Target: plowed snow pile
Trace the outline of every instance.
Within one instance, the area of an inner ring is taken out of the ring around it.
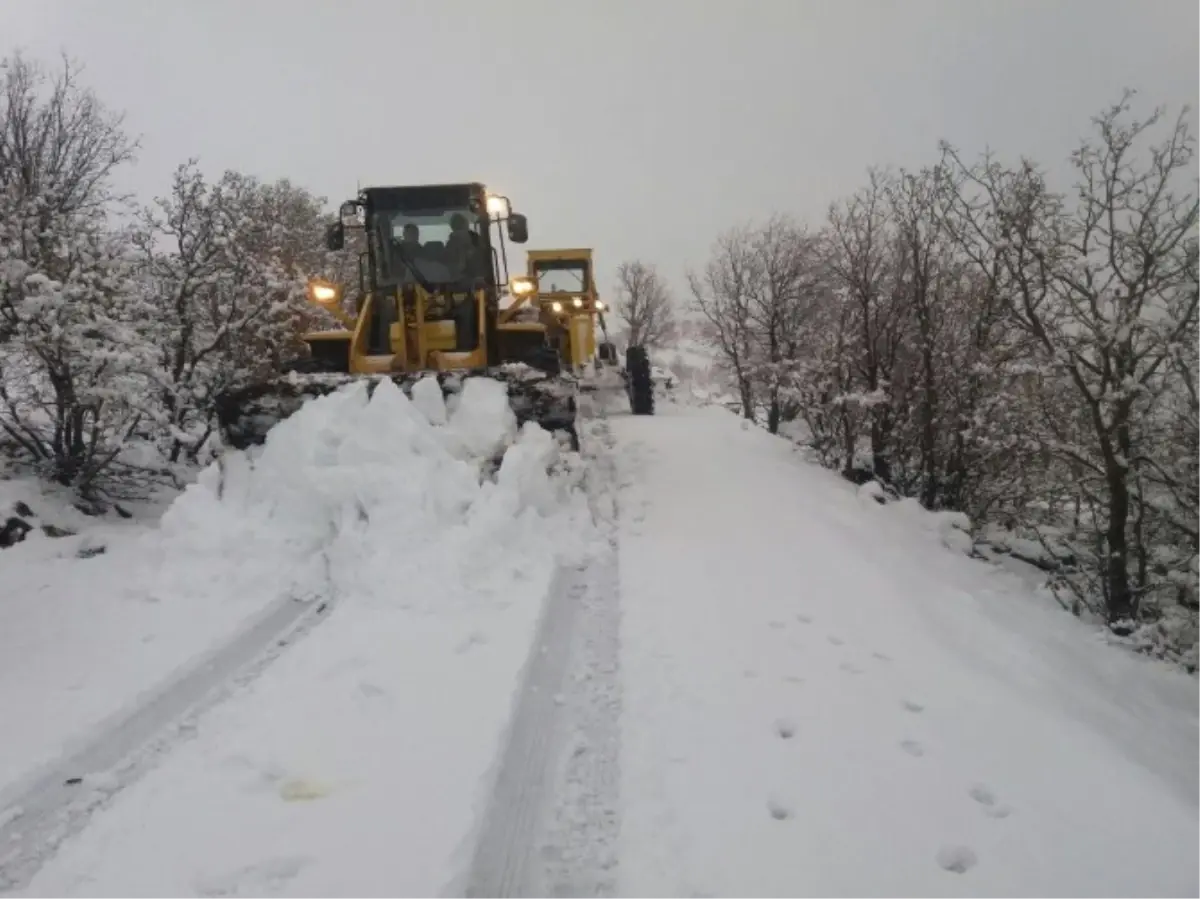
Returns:
[[[437,391],[418,384],[412,402],[387,380],[369,397],[361,384],[313,402],[272,431],[264,447],[208,469],[167,511],[159,528],[111,554],[92,571],[107,578],[124,568],[123,608],[173,608],[171,639],[177,665],[272,602],[287,597],[330,604],[323,622],[226,701],[194,722],[193,738],[179,746],[155,769],[121,793],[40,872],[30,888],[36,893],[105,895],[260,894],[295,879],[286,892],[356,895],[437,892],[460,868],[536,623],[556,566],[586,559],[595,537],[576,470],[549,434],[533,425],[517,432],[502,383],[470,378],[446,410]],[[31,723],[36,706],[1,708],[7,724]],[[158,674],[154,664],[131,669],[108,686],[107,705],[134,672]],[[187,622],[202,622],[189,646]],[[204,616],[205,606],[221,607],[224,614]],[[59,725],[60,736],[79,730]]]

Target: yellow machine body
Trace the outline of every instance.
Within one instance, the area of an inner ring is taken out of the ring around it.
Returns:
[[[550,343],[556,345],[565,364],[576,369],[586,366],[595,359],[597,349],[596,328],[598,321],[602,328],[605,305],[599,298],[595,282],[593,264],[593,250],[589,248],[534,249],[527,252],[527,276],[535,285],[535,292],[530,296],[518,299],[501,317],[501,327],[516,317],[519,307],[524,303],[535,304]]]

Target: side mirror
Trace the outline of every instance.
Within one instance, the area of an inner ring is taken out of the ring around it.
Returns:
[[[516,244],[522,244],[528,241],[527,219],[524,215],[517,213],[511,213],[507,222],[507,233],[510,241]]]
[[[339,251],[343,249],[345,245],[345,226],[340,220],[327,227],[325,238],[326,246],[329,251]]]

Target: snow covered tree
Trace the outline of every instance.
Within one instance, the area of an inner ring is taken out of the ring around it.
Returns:
[[[111,187],[112,171],[132,159],[136,145],[123,133],[121,117],[111,113],[79,82],[77,67],[67,59],[55,75],[18,54],[0,65],[0,347],[0,431],[7,448],[57,482],[91,494],[101,474],[118,462],[126,440],[136,433],[143,418],[144,377],[141,344],[135,324],[145,318],[145,307],[133,281],[128,236],[111,228],[109,213],[118,200]]]
[[[1145,145],[1163,112],[1157,109],[1144,121],[1128,121],[1131,94],[1094,119],[1099,140],[1085,143],[1072,157],[1078,179],[1073,201],[1052,192],[1031,163],[1010,171],[992,162],[970,167],[947,149],[979,199],[962,196],[955,206],[974,234],[990,243],[989,263],[999,264],[1008,312],[1037,348],[1030,362],[1038,374],[1043,414],[1036,418],[1036,437],[1076,493],[1074,524],[1061,554],[1069,563],[1058,585],[1088,606],[1097,602],[1115,631],[1130,632],[1139,618],[1162,616],[1165,601],[1191,609],[1194,630],[1195,502],[1194,456],[1181,466],[1180,461],[1195,441],[1167,423],[1190,401],[1194,355],[1184,347],[1195,342],[1197,306],[1197,202],[1193,166],[1194,140],[1183,114],[1158,144]]]
[[[289,356],[299,352],[298,335],[311,326],[317,310],[304,301],[305,278],[325,265],[320,201],[287,182],[267,186],[239,173],[227,172],[217,183],[209,184],[192,161],[177,169],[170,194],[145,211],[137,242],[142,254],[142,276],[157,312],[146,328],[156,350],[154,377],[160,402],[161,422],[169,435],[168,455],[171,462],[195,458],[212,433],[214,403],[222,391],[272,373]]]
[[[675,329],[674,305],[669,289],[653,266],[640,260],[624,261],[618,266],[615,311],[618,318],[625,326],[629,345],[643,345],[649,347],[660,347],[673,336]]]
[[[869,434],[870,469],[877,478],[889,483],[893,477],[890,456],[891,437],[896,418],[891,403],[892,374],[904,335],[905,313],[895,277],[896,241],[888,195],[889,175],[872,169],[867,186],[848,199],[830,207],[828,227],[828,265],[840,294],[849,305],[847,325],[852,336],[845,345],[853,360],[854,384],[852,391],[837,398],[838,402],[855,408]]]

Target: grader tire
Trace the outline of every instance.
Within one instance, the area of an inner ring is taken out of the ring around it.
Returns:
[[[629,382],[629,393],[632,415],[654,415],[654,395],[649,358],[645,346],[629,346],[626,355],[626,369]]]

